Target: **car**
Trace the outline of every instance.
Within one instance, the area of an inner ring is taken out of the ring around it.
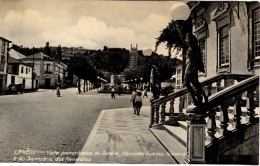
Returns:
[[[9,93],[13,94],[17,94],[19,92],[22,94],[24,92],[24,88],[23,84],[9,84],[8,89]]]

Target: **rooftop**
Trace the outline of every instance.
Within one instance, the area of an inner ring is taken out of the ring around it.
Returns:
[[[21,59],[26,58],[26,56],[17,51],[13,49],[12,48],[9,52],[10,57],[11,57],[15,59]]]
[[[1,39],[10,43],[12,43],[12,42],[0,36],[0,40]]]

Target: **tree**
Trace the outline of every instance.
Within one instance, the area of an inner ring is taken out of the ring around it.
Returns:
[[[87,80],[96,81],[97,73],[97,72],[94,66],[90,60],[87,57],[83,56],[74,56],[76,57],[72,57],[68,63],[68,71],[74,74],[81,79]]]
[[[99,50],[98,50],[93,53],[89,54],[87,53],[83,54],[83,55],[88,57],[95,65],[97,69],[106,71],[111,72],[117,74],[123,71],[126,66],[128,62],[129,56],[129,51],[125,50],[127,49],[115,48],[107,48],[105,45],[103,51]]]
[[[192,18],[190,17],[186,20],[175,20],[177,21],[171,20],[166,28],[162,30],[160,35],[157,39],[155,46],[155,52],[157,51],[157,47],[162,43],[166,43],[166,48],[168,48],[168,53],[170,58],[172,49],[177,49],[177,51],[180,51],[183,47],[183,49],[187,49],[188,46],[187,45],[185,41],[186,33],[191,33],[192,29]]]
[[[61,61],[62,59],[62,53],[61,46],[60,44],[57,48],[57,57],[55,57],[55,59]]]
[[[170,59],[171,55],[172,48],[177,49],[177,52],[179,52],[182,48],[183,50],[182,58],[183,62],[187,61],[186,60],[186,51],[188,47],[187,43],[185,42],[186,34],[192,32],[192,17],[190,17],[186,20],[175,20],[177,21],[171,20],[171,21],[166,28],[162,30],[160,35],[157,39],[155,46],[155,51],[157,51],[157,47],[162,43],[166,43],[166,48],[168,48],[168,56]],[[185,64],[184,62],[182,65],[182,71],[186,70],[185,69]],[[182,80],[184,80],[184,71],[182,75]]]

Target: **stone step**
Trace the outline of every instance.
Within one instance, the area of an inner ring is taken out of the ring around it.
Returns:
[[[185,157],[186,153],[186,147],[182,144],[175,138],[163,130],[156,129],[150,128],[150,130],[158,140],[170,154],[178,164],[183,164],[184,162]]]
[[[165,131],[169,133],[169,134],[175,138],[186,147],[187,143],[187,130],[183,129],[182,127],[176,126],[164,125],[165,129]]]
[[[179,126],[184,129],[187,130],[187,121],[178,121]]]

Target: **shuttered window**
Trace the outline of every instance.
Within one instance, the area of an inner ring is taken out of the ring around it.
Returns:
[[[253,11],[253,28],[254,40],[253,38],[254,42],[254,57],[256,58],[260,58],[260,8],[259,8]]]
[[[219,50],[220,48],[220,52],[219,56],[220,54],[219,60],[220,58],[220,66],[224,66],[229,65],[229,59],[230,61],[229,56],[229,26],[227,25],[220,28],[220,40],[219,45],[220,43]]]

